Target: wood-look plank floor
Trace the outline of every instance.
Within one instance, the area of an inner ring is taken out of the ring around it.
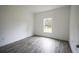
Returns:
[[[52,39],[43,37],[35,36],[27,38],[26,38],[22,40],[16,42],[2,47],[0,47],[0,53],[71,53],[71,50],[69,46],[68,42],[59,40]]]

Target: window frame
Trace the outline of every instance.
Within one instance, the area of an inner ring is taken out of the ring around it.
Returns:
[[[43,31],[44,33],[52,33],[53,32],[53,18],[49,17],[48,18],[43,18]],[[45,27],[46,24],[45,23],[46,23],[46,21],[49,21],[49,23],[52,23],[47,26],[50,26],[51,28],[50,28],[50,31],[48,31],[48,28],[47,31],[45,31],[46,30]],[[49,21],[50,20],[50,21]],[[51,21],[51,22],[50,22]]]

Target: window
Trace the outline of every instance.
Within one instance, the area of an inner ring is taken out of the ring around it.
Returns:
[[[43,32],[52,33],[52,18],[44,18],[43,21]]]

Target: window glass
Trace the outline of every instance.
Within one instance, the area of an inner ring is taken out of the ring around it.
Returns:
[[[43,32],[52,33],[52,18],[44,18],[43,21]]]

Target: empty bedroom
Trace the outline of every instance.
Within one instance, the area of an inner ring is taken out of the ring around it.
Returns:
[[[0,53],[78,53],[79,51],[79,25],[78,27],[79,23],[79,6],[77,5],[72,5],[74,6],[70,5],[0,5]]]

